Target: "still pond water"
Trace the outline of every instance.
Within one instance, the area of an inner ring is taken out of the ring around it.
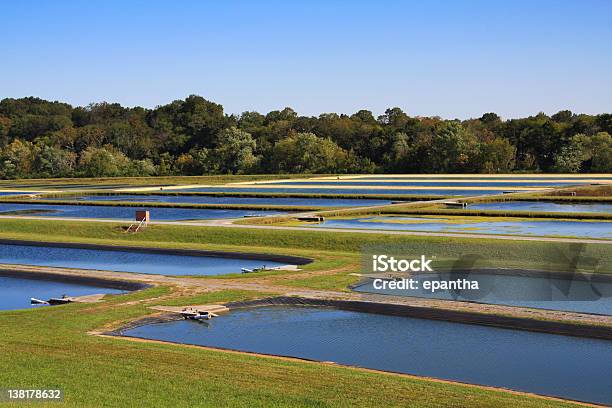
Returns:
[[[382,370],[399,372],[513,389],[601,403],[612,403],[612,380],[608,374],[612,360],[612,343],[608,341],[529,332],[447,322],[313,307],[263,307],[261,308],[237,310],[204,324],[187,321],[179,321],[142,326],[125,331],[124,335],[153,339],[334,362]]]
[[[148,202],[184,203],[199,204],[227,204],[250,205],[272,205],[295,206],[347,207],[356,206],[384,205],[392,202],[388,200],[364,199],[344,199],[310,198],[272,197],[234,197],[220,196],[172,195],[91,195],[89,196],[68,197],[54,198],[52,199],[92,201],[115,201]]]
[[[146,209],[150,211],[152,221],[158,220],[167,221],[179,221],[212,219],[239,218],[247,216],[264,216],[282,214],[285,212],[273,211],[244,210],[206,209],[180,208],[146,208],[110,206],[66,205],[28,204],[0,204],[0,215],[42,216],[49,217],[86,218],[134,220],[136,210]]]
[[[151,274],[172,275],[184,276],[189,275],[220,275],[232,273],[241,273],[241,268],[253,269],[265,266],[269,268],[284,265],[277,262],[256,260],[200,256],[191,256],[111,250],[84,249],[60,247],[28,246],[22,245],[0,245],[0,263],[88,269],[130,272]]]
[[[51,298],[60,297],[65,294],[69,296],[80,296],[96,294],[111,294],[124,293],[120,290],[96,286],[36,279],[28,279],[0,276],[0,310],[6,310],[23,309],[33,307],[39,307],[30,305],[30,298],[35,298],[45,300]]]
[[[371,188],[361,188],[357,186],[354,188],[336,188],[332,185],[327,187],[313,188],[287,188],[280,185],[277,187],[258,187],[248,188],[238,187],[222,188],[214,187],[177,189],[171,191],[198,192],[241,192],[246,193],[250,192],[257,193],[299,193],[322,194],[348,194],[371,195],[419,195],[454,196],[470,196],[500,194],[505,191],[513,191],[512,188],[497,189],[475,190],[437,189],[415,189]]]
[[[313,224],[312,227],[319,228],[375,229],[384,230],[395,230],[435,232],[511,235],[546,236],[555,236],[589,238],[612,238],[612,222],[598,221],[533,220],[528,219],[517,221],[510,220],[490,221],[467,220],[462,223],[459,218],[447,217],[409,217],[379,216],[350,219],[329,219],[320,224]]]
[[[518,211],[545,212],[591,212],[612,213],[612,204],[596,203],[563,203],[549,202],[527,201],[510,201],[508,202],[498,202],[471,204],[467,206],[467,210],[495,210]]]
[[[612,315],[612,282],[562,279],[542,276],[538,277],[483,273],[475,273],[465,276],[461,273],[461,278],[478,281],[479,290],[439,290],[434,292],[423,289],[423,281],[455,280],[459,274],[454,277],[448,274],[418,274],[411,277],[417,282],[418,289],[391,289],[387,287],[381,288],[379,281],[374,288],[374,282],[369,280],[354,288],[355,291],[379,294],[430,298],[516,306],[578,312]]]

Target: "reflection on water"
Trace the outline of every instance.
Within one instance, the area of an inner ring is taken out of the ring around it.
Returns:
[[[52,198],[56,200],[110,201],[155,202],[209,204],[268,205],[299,206],[345,207],[356,206],[382,205],[391,203],[391,200],[361,199],[342,199],[320,198],[266,197],[235,197],[221,196],[173,195],[92,195],[88,196],[68,197]]]
[[[406,189],[358,188],[346,188],[338,189],[332,185],[328,187],[314,188],[286,188],[281,186],[277,187],[259,187],[247,188],[233,187],[229,188],[217,187],[176,189],[171,191],[198,192],[255,192],[278,193],[301,193],[324,194],[349,194],[372,195],[383,195],[387,194],[400,195],[421,195],[462,196],[470,196],[500,194],[505,191],[512,191],[513,188],[477,190],[431,189]]]
[[[323,228],[341,228],[395,230],[435,232],[470,233],[483,234],[518,235],[577,237],[592,238],[612,238],[612,222],[598,221],[536,220],[527,219],[514,221],[505,220],[495,221],[477,221],[477,218],[467,219],[462,223],[460,217],[407,217],[382,216],[378,217],[369,217],[350,219],[329,219],[320,224],[313,224],[312,227]]]
[[[470,204],[467,209],[474,210],[496,210],[519,211],[546,212],[591,212],[612,213],[612,204],[594,203],[564,203],[537,201],[510,201],[506,202],[497,202]]]
[[[407,296],[486,303],[580,312],[612,315],[612,282],[591,281],[584,279],[577,279],[573,280],[554,278],[544,275],[532,277],[507,274],[479,273],[471,273],[460,276],[465,279],[478,281],[478,290],[469,289],[459,290],[438,290],[434,292],[424,289],[423,281],[447,281],[456,279],[459,274],[455,276],[448,273],[441,274],[418,274],[411,277],[416,283],[417,289],[391,289],[382,282],[377,281],[375,286],[374,281],[370,279],[354,288],[354,291],[401,296]]]
[[[236,218],[241,218],[245,216],[264,216],[282,214],[285,212],[271,211],[246,210],[205,209],[181,208],[145,208],[131,207],[109,206],[65,205],[25,204],[0,204],[0,215],[27,215],[51,217],[115,219],[130,220],[134,219],[136,210],[145,209],[150,211],[152,220],[186,220],[209,219]]]
[[[232,273],[240,273],[242,268],[253,269],[265,266],[269,268],[281,266],[281,263],[269,261],[229,258],[174,255],[155,253],[148,253],[112,250],[100,250],[54,247],[11,245],[0,245],[0,263],[18,264],[104,270],[169,275],[218,275]]]
[[[29,194],[31,193],[16,191],[9,191],[11,192],[4,191],[0,191],[0,196],[16,195]]]
[[[35,298],[45,300],[55,297],[60,297],[65,294],[69,296],[80,296],[96,294],[112,294],[123,293],[120,290],[102,287],[79,284],[36,279],[27,279],[11,277],[4,277],[0,276],[0,310],[7,310],[22,309],[32,307],[30,303],[30,298]]]
[[[208,326],[188,321],[179,321],[149,325],[127,330],[125,335],[154,339],[327,361],[378,369],[494,386],[595,402],[612,403],[611,384],[607,374],[612,356],[612,348],[609,341],[579,338],[413,318],[380,315],[315,307],[267,307],[234,311],[212,320]]]
[[[566,186],[580,184],[578,182],[542,181],[543,182],[531,181],[519,181],[505,182],[501,181],[447,180],[420,180],[416,179],[410,180],[378,180],[374,179],[366,180],[348,180],[329,181],[284,181],[272,183],[280,185],[315,185],[326,186],[343,185],[366,186],[415,186],[438,187],[448,186],[453,187],[496,187],[506,189],[511,189],[514,187],[541,187]]]

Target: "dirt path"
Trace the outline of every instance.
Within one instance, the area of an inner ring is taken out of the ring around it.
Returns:
[[[262,292],[282,296],[293,296],[316,299],[350,300],[383,304],[408,306],[420,309],[441,310],[493,316],[501,316],[549,321],[562,321],[570,324],[581,325],[594,325],[612,328],[612,316],[588,314],[584,313],[515,307],[510,306],[408,297],[313,289],[285,286],[278,282],[271,282],[258,278],[217,279],[213,278],[192,278],[105,271],[19,265],[0,264],[0,276],[2,271],[11,271],[33,276],[44,274],[74,277],[133,281],[147,284],[172,286],[178,289],[179,293],[175,293],[172,297],[182,296],[212,291],[231,290],[245,290]]]

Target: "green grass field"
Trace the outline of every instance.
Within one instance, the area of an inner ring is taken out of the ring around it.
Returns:
[[[609,265],[612,257],[609,245],[593,243],[576,246],[572,244],[531,241],[521,241],[475,238],[404,236],[381,233],[359,234],[341,232],[280,230],[236,228],[196,227],[176,225],[152,225],[139,234],[125,234],[121,228],[125,223],[103,223],[68,221],[0,219],[0,238],[40,241],[103,243],[121,245],[150,246],[169,248],[184,248],[258,252],[320,257],[324,255],[357,257],[365,251],[394,249],[405,253],[437,255],[442,258],[454,259],[466,254],[478,254],[499,264],[526,268],[556,264],[560,254],[579,249],[584,257],[597,257],[602,265]]]
[[[69,205],[80,206],[130,207],[167,208],[204,209],[229,209],[233,210],[286,211],[294,212],[313,211],[318,211],[334,207],[306,206],[279,205],[267,204],[215,204],[179,203],[157,202],[119,201],[86,201],[64,200],[42,199],[8,199],[0,201],[0,203],[25,204]]]
[[[576,406],[573,404],[481,388],[398,375],[377,373],[330,365],[173,345],[94,336],[87,333],[93,330],[115,327],[119,324],[149,313],[146,306],[159,303],[178,304],[195,301],[209,303],[253,298],[259,295],[243,291],[225,291],[181,299],[170,299],[172,289],[157,287],[133,294],[111,297],[110,301],[94,305],[74,304],[36,310],[0,312],[2,362],[3,368],[0,372],[0,385],[16,388],[62,388],[65,394],[65,403],[17,403],[14,407],[33,406],[109,407],[113,406],[182,407],[200,406],[207,407],[231,406],[242,407],[341,407],[350,406],[379,407],[382,401],[389,407],[456,407],[460,406],[487,407],[495,406],[548,407]]]
[[[178,287],[158,287],[130,294],[110,296],[107,301],[97,304],[75,304],[30,310],[0,312],[1,387],[22,388],[62,388],[66,394],[62,406],[87,407],[123,406],[180,407],[202,406],[273,407],[342,407],[349,406],[380,407],[382,401],[388,407],[492,407],[556,407],[576,405],[556,400],[466,385],[303,361],[111,337],[101,337],[87,333],[114,329],[127,322],[152,313],[147,306],[213,303],[265,297],[267,293],[240,290],[183,294]],[[322,231],[298,231],[154,225],[137,234],[127,234],[122,231],[122,223],[0,219],[0,239],[91,243],[156,247],[225,250],[300,255],[314,258],[315,262],[305,266],[302,272],[276,272],[219,277],[215,279],[282,279],[282,285],[317,289],[344,290],[357,279],[351,272],[359,272],[361,253],[377,249],[394,250],[415,254],[435,254],[450,259],[466,254],[481,254],[503,266],[534,267],[549,265],[571,250],[569,246],[540,242],[505,241],[490,239],[419,237],[379,234],[332,233]],[[580,247],[583,256],[596,257],[609,265],[612,255],[609,246],[591,244]],[[18,403],[11,406],[55,406],[59,404]]]

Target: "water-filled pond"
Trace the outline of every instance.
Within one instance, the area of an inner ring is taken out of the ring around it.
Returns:
[[[13,264],[22,264],[44,266],[102,270],[169,275],[219,275],[233,273],[240,273],[242,268],[253,269],[265,266],[269,268],[285,265],[274,261],[202,256],[194,256],[115,250],[83,249],[79,248],[14,245],[0,244],[0,263]]]
[[[480,384],[601,403],[612,403],[611,380],[607,375],[612,359],[611,341],[554,335],[440,321],[391,316],[315,307],[263,307],[251,309],[236,310],[204,324],[187,321],[177,321],[143,326],[127,330],[124,334],[137,337],[327,361],[378,369]]]
[[[127,220],[134,220],[136,211],[145,209],[150,211],[152,221],[158,220],[177,221],[209,219],[240,218],[247,216],[264,216],[280,214],[284,214],[284,212],[277,211],[210,209],[178,208],[165,208],[157,207],[147,208],[112,206],[66,205],[56,204],[0,204],[0,215],[11,215],[80,218],[93,218]]]
[[[204,204],[227,204],[250,205],[268,205],[301,206],[342,207],[361,206],[382,205],[391,203],[391,200],[361,199],[342,199],[320,198],[302,198],[280,197],[229,197],[225,196],[165,195],[113,195],[109,196],[101,195],[89,195],[91,196],[68,197],[53,198],[53,199],[87,201],[116,201],[181,203]]]
[[[604,203],[568,203],[560,202],[538,201],[508,201],[506,202],[496,202],[469,204],[467,209],[478,210],[495,210],[518,211],[545,212],[591,212],[612,213],[612,204]]]
[[[317,180],[311,181],[284,181],[272,183],[279,185],[312,185],[329,186],[342,185],[365,186],[415,186],[438,187],[448,186],[453,187],[496,187],[506,189],[511,189],[514,187],[542,187],[565,186],[580,184],[579,182],[543,181],[505,181],[461,180],[420,180],[416,179],[408,180],[360,180],[339,180],[321,181]]]
[[[487,234],[509,235],[546,236],[555,236],[589,238],[612,238],[612,222],[600,221],[580,221],[535,219],[513,220],[502,219],[498,221],[494,220],[488,221],[479,221],[477,217],[467,218],[463,221],[461,217],[421,217],[375,216],[350,219],[328,219],[320,224],[313,224],[312,227],[319,228],[375,229],[384,230],[395,230],[436,232]]]
[[[18,195],[29,194],[31,193],[16,191],[0,191],[0,196]]]
[[[200,192],[243,192],[266,193],[299,193],[322,194],[348,194],[371,195],[428,195],[451,196],[471,196],[500,194],[505,191],[514,191],[511,187],[506,188],[478,190],[462,189],[414,189],[406,188],[402,189],[386,188],[366,188],[362,187],[348,188],[338,188],[332,185],[327,187],[309,188],[295,187],[289,188],[280,186],[278,187],[253,187],[249,188],[239,187],[214,187],[174,189],[171,191]]]
[[[571,182],[575,184],[597,182],[612,181],[612,177],[601,176],[597,175],[588,175],[581,177],[571,177],[555,175],[539,175],[534,177],[529,175],[511,176],[488,176],[484,177],[480,176],[452,175],[447,175],[441,176],[437,175],[385,175],[363,176],[340,176],[340,180],[380,180],[378,181],[395,180],[417,181],[420,180],[435,180],[444,181],[448,180],[471,181],[506,180],[511,182],[518,181],[536,181],[540,180],[549,181],[554,181]]]
[[[468,275],[443,273],[439,274],[418,274],[410,277],[416,282],[415,289],[391,289],[382,282],[369,279],[355,287],[354,291],[380,294],[475,302],[557,310],[612,315],[612,281],[604,281],[593,279],[562,279],[557,276],[552,276],[532,272],[532,277],[526,272],[520,275],[512,274],[472,273]],[[455,290],[437,290],[433,292],[424,288],[423,282],[428,281],[454,280],[459,277],[478,282],[478,290],[473,289]]]
[[[115,294],[124,292],[121,290],[98,286],[94,286],[81,284],[38,279],[30,279],[0,276],[0,310],[6,310],[23,309],[31,307],[30,299],[35,298],[45,300],[60,297],[65,294],[69,296],[80,296],[96,294]]]

